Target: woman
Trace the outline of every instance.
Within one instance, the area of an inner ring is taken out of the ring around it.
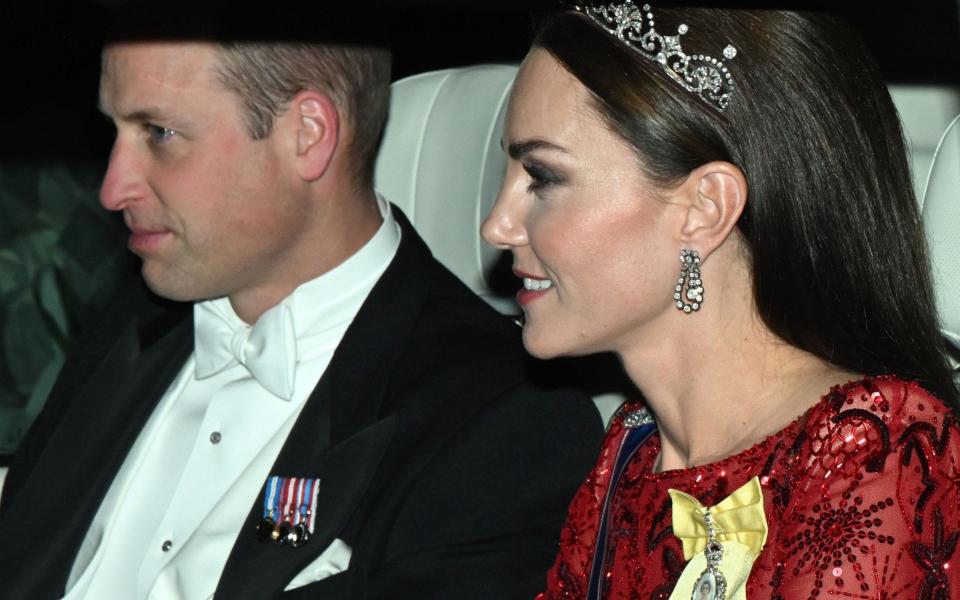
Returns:
[[[514,271],[524,284],[517,297],[525,313],[524,343],[540,357],[614,351],[643,395],[645,407],[629,404],[614,417],[597,465],[573,500],[555,564],[543,600],[594,598],[947,598],[960,593],[956,547],[960,533],[960,435],[956,424],[957,394],[937,327],[924,243],[897,116],[877,68],[856,36],[832,18],[803,13],[694,9],[660,11],[626,2],[561,12],[546,22],[518,75],[509,106],[503,141],[510,157],[503,189],[482,231],[487,241],[514,253]]]

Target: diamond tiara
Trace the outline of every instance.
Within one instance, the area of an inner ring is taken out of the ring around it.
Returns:
[[[680,36],[687,33],[689,29],[685,23],[678,27],[677,36],[662,35],[654,29],[654,20],[650,5],[646,4],[639,8],[630,0],[625,0],[621,3],[613,3],[601,6],[574,6],[576,10],[584,14],[641,56],[660,65],[665,73],[687,91],[694,93],[721,112],[726,109],[734,89],[733,78],[722,61],[704,54],[686,54],[681,47]],[[727,45],[723,51],[723,56],[730,61],[738,54],[735,46]]]

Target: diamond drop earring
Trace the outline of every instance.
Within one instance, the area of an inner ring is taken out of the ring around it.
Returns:
[[[702,284],[700,270],[700,257],[696,250],[685,248],[681,250],[680,259],[682,266],[673,297],[677,308],[687,314],[700,310],[703,299],[704,288]]]

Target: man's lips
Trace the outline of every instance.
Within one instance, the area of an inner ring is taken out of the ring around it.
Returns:
[[[131,233],[128,243],[128,247],[134,252],[138,254],[148,253],[157,249],[172,233],[170,230],[159,228],[148,228],[146,227],[130,226]]]

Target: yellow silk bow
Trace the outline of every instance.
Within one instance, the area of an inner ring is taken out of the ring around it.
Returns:
[[[754,561],[761,551],[766,541],[768,530],[764,512],[762,490],[758,478],[754,477],[728,497],[709,510],[714,526],[716,539],[723,548],[723,555],[719,569],[726,583],[726,590],[722,597],[728,600],[745,600],[746,583]],[[670,488],[669,493],[672,500],[673,526],[674,535],[682,540],[685,560],[689,561],[670,596],[671,600],[688,600],[695,598],[719,599],[718,591],[711,587],[710,595],[703,595],[703,591],[698,591],[708,562],[703,552],[707,543],[707,533],[704,519],[707,510],[697,499],[685,493]]]
[[[716,529],[717,542],[736,541],[748,547],[754,556],[759,554],[766,540],[768,531],[764,511],[762,491],[758,478],[754,477],[710,510]],[[678,490],[668,489],[672,502],[672,518],[673,534],[682,540],[685,561],[690,559],[695,555],[704,550],[707,540],[707,534],[704,522],[705,508],[696,498]]]

